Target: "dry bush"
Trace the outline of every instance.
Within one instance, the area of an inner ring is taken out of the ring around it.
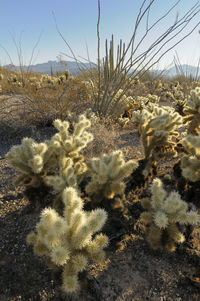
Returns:
[[[93,143],[88,144],[87,148],[84,151],[84,156],[88,159],[94,157],[99,157],[103,154],[105,153],[107,154],[113,151],[118,149],[116,143],[116,139],[118,136],[116,129],[117,125],[114,125],[112,120],[108,118],[106,119],[98,121],[100,122],[96,122],[89,128],[89,132],[93,134],[94,138],[92,142]]]

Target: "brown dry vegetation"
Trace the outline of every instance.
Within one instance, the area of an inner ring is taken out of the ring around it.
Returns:
[[[51,205],[53,195],[49,194],[43,201],[39,199],[40,205],[35,208],[30,208],[28,202],[23,193],[23,187],[15,188],[12,183],[16,173],[8,164],[5,155],[12,145],[20,144],[21,139],[26,136],[35,138],[38,142],[49,138],[56,132],[51,123],[47,124],[40,123],[36,117],[36,122],[26,114],[26,109],[31,107],[25,92],[17,94],[1,94],[0,103],[1,120],[0,129],[1,138],[0,147],[0,218],[1,233],[0,256],[0,301],[29,301],[96,300],[109,301],[114,300],[119,301],[126,300],[143,301],[147,300],[158,301],[195,301],[200,300],[200,230],[197,225],[192,231],[186,231],[187,238],[186,242],[179,246],[174,253],[169,253],[164,249],[156,251],[151,250],[145,238],[145,227],[138,219],[142,210],[139,200],[140,197],[149,195],[148,184],[152,183],[152,178],[143,186],[133,189],[129,184],[123,198],[116,197],[108,204],[102,204],[108,212],[108,222],[103,230],[109,237],[110,243],[106,251],[106,261],[102,264],[90,264],[86,273],[80,275],[82,289],[78,297],[63,295],[60,289],[60,274],[55,274],[45,266],[44,258],[34,255],[32,247],[26,245],[26,235],[35,228],[42,207]],[[98,122],[89,130],[94,136],[94,140],[84,151],[85,160],[119,149],[123,151],[125,159],[143,159],[143,152],[137,127],[132,125],[123,128],[111,120],[107,119]],[[173,178],[168,182],[164,182],[168,192],[176,188],[176,180],[173,174],[173,167],[178,158],[172,158],[158,164],[157,176],[162,179],[165,174],[170,174]],[[78,103],[72,107],[81,112],[92,105],[84,100],[81,104],[81,97]],[[16,104],[23,103],[24,98],[26,106],[20,107]],[[147,88],[145,92],[140,89],[139,95],[145,95]],[[53,102],[58,98],[54,95]],[[50,120],[55,117],[50,114]]]

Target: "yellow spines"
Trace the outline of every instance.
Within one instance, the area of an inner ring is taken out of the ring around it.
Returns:
[[[101,158],[93,158],[88,164],[88,166],[91,171],[92,176],[91,181],[86,187],[86,192],[90,195],[97,195],[108,198],[113,198],[115,194],[123,194],[125,188],[125,184],[121,180],[126,177],[127,177],[131,174],[133,170],[137,168],[138,164],[136,160],[131,160],[127,162],[124,161],[122,152],[118,150],[119,151],[115,151],[108,155],[104,154]]]
[[[140,217],[143,222],[150,225],[147,234],[147,238],[152,248],[155,249],[159,248],[164,242],[164,245],[168,250],[173,251],[175,248],[175,243],[181,243],[185,240],[184,234],[180,232],[177,227],[177,223],[181,224],[190,225],[195,225],[200,221],[200,217],[196,211],[187,211],[188,207],[187,203],[182,200],[180,196],[177,192],[173,191],[167,195],[166,191],[163,188],[162,182],[157,178],[153,180],[151,188],[152,197],[148,200],[147,198],[143,199],[141,203],[142,205],[147,211],[143,212]]]
[[[63,267],[63,282],[62,287],[65,292],[69,293],[77,291],[79,286],[78,279],[78,273],[86,268],[89,259],[97,261],[103,260],[105,255],[103,249],[108,243],[108,239],[106,235],[100,233],[94,237],[94,234],[102,228],[107,218],[107,213],[102,209],[97,209],[90,212],[83,211],[83,201],[79,196],[77,191],[74,188],[70,187],[69,188],[65,188],[62,194],[64,206],[64,213],[61,217],[53,208],[46,208],[42,211],[39,222],[36,227],[36,233],[32,232],[27,236],[27,241],[29,244],[33,244],[34,252],[39,255],[44,255],[49,258],[53,265],[60,267]]]

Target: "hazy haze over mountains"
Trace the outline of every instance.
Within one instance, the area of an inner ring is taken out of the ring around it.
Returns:
[[[52,70],[54,75],[56,72],[63,71],[67,69],[69,70],[71,75],[76,75],[80,72],[79,67],[86,70],[92,67],[96,67],[98,66],[94,63],[77,63],[73,61],[64,61],[64,63],[59,62],[55,61],[47,61],[49,62],[32,65],[30,65],[30,69],[36,72],[50,74]],[[191,75],[194,77],[200,77],[200,71],[198,67],[193,66],[185,64],[184,65],[180,65],[178,68],[178,74],[183,74],[188,76]],[[164,76],[167,76],[171,77],[177,75],[177,68],[174,66],[170,68],[165,70],[156,70],[152,71],[153,73],[158,74],[162,72]],[[11,70],[19,70],[19,66],[16,66],[11,68]],[[23,66],[26,70],[29,66]],[[10,65],[7,65],[3,67],[7,67]]]
[[[92,67],[96,67],[97,65],[93,63],[78,63],[71,61],[66,61],[63,63],[55,61],[48,61],[48,62],[32,65],[29,67],[31,70],[36,72],[48,74],[50,75],[53,70],[53,74],[56,74],[56,72],[63,71],[67,69],[69,70],[71,75],[76,75],[79,73],[80,73],[79,67],[82,69],[86,69],[86,70]],[[11,67],[11,70],[19,70],[19,66],[13,66],[15,67]],[[28,66],[24,66],[25,70],[27,70]],[[8,67],[9,65],[4,66],[4,67]]]

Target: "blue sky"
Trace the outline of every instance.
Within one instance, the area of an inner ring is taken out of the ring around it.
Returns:
[[[21,36],[23,56],[25,65],[29,62],[32,50],[40,35],[41,37],[35,53],[35,58],[34,63],[39,63],[54,60],[62,53],[70,54],[65,44],[57,32],[55,23],[51,11],[55,12],[57,23],[63,35],[77,56],[79,55],[87,58],[86,47],[87,42],[91,61],[96,62],[97,52],[97,37],[96,33],[97,13],[97,0],[12,0],[1,1],[0,20],[0,65],[10,63],[9,59],[5,51],[2,47],[4,47],[11,57],[14,64],[18,64],[17,52],[14,45],[13,38],[18,44]],[[127,43],[133,30],[135,20],[142,1],[143,0],[101,0],[101,21],[100,25],[101,43],[101,53],[104,54],[104,42],[106,38],[110,38],[113,32],[116,44],[121,39]],[[181,64],[185,63],[195,65],[200,57],[200,26],[191,35],[176,48]],[[142,47],[141,51],[145,49],[162,31],[173,23],[177,12],[179,12],[180,17],[190,7],[198,1],[191,0],[182,0],[173,13],[157,26],[146,39]],[[157,19],[177,1],[169,0],[155,0],[150,16],[150,23]],[[175,50],[173,50],[165,56],[159,64],[159,67],[168,67],[172,62],[175,54]],[[144,23],[138,30],[138,39],[144,32]],[[200,20],[200,13],[194,20],[193,25]],[[64,56],[63,59],[72,60]],[[187,28],[191,29],[191,25]]]

